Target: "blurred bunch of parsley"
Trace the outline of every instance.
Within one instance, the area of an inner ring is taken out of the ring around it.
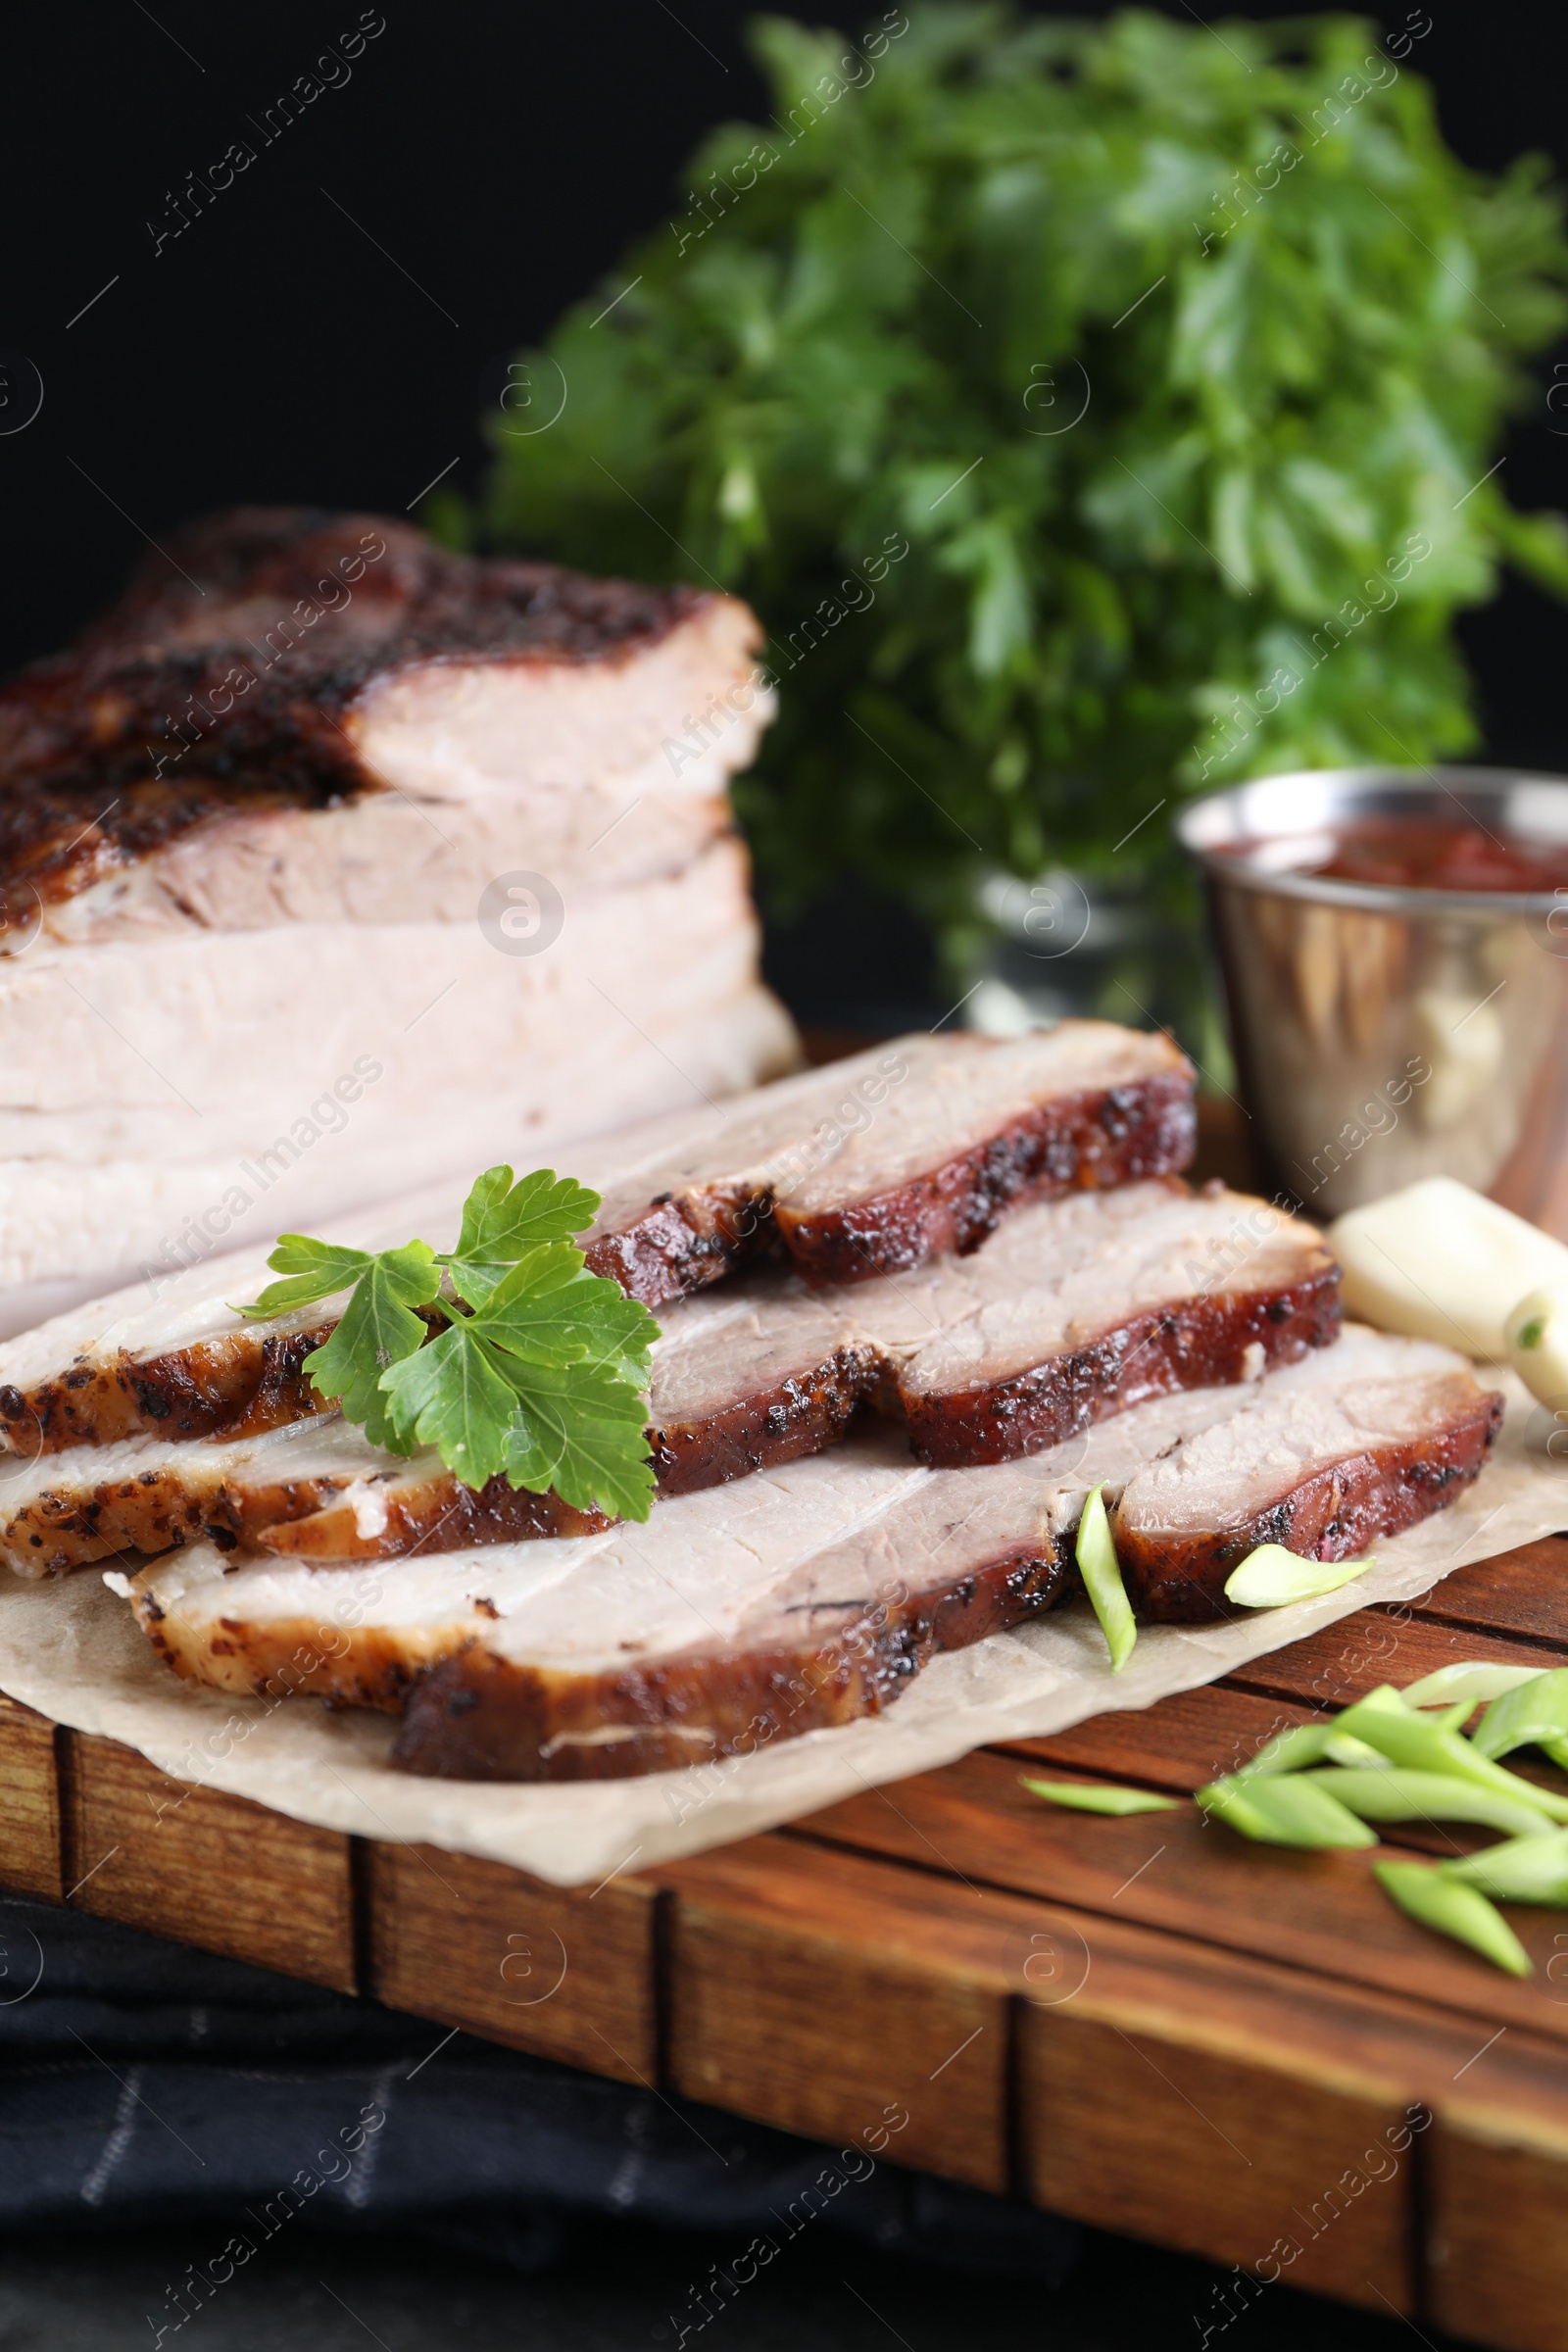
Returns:
[[[765,19],[751,33],[773,92],[768,122],[717,129],[698,153],[676,211],[525,363],[551,429],[496,413],[485,538],[596,570],[732,587],[761,615],[782,713],[738,800],[772,902],[786,906],[838,871],[861,869],[907,895],[957,947],[984,864],[1027,875],[1057,859],[1091,874],[1172,879],[1169,810],[1123,841],[1162,797],[1259,769],[1456,753],[1476,740],[1451,616],[1493,592],[1501,561],[1568,594],[1568,530],[1510,509],[1493,466],[1502,419],[1527,386],[1523,366],[1568,318],[1568,246],[1539,160],[1487,179],[1448,153],[1410,57],[1415,41],[1341,16],[1191,29],[1138,11],[1097,26],[913,0],[856,42]],[[1299,685],[1262,693],[1284,663]]]

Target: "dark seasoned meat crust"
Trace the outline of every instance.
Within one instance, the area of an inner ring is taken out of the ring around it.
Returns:
[[[64,900],[192,829],[244,808],[320,808],[350,797],[368,783],[343,720],[355,697],[380,672],[455,658],[567,663],[612,660],[655,645],[710,599],[689,587],[664,590],[585,577],[549,564],[455,556],[393,518],[303,509],[240,509],[201,520],[169,542],[169,560],[150,555],[122,599],[65,653],[30,665],[0,691],[0,883],[24,917],[17,892]]]

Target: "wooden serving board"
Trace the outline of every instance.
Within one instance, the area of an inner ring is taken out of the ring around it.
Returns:
[[[1243,1758],[1278,1726],[1462,1655],[1568,1663],[1568,1539],[1552,1538],[1450,1576],[1421,1603],[1361,1612],[1215,1685],[1043,1740],[985,1751],[698,1859],[569,1890],[493,1863],[314,1829],[231,1795],[171,1782],[133,1751],[0,1699],[0,1880],[8,1886],[330,1985],[529,2051],[831,2140],[884,2146],[888,2158],[1513,2352],[1568,2352],[1568,1913],[1511,1912],[1538,1967],[1520,1984],[1397,1915],[1371,1882],[1365,1853],[1303,1855],[1249,1845],[1189,1810],[1109,1821],[1047,1809],[1019,1787],[1021,1772],[1110,1777],[1180,1794]],[[1418,1850],[1444,1846],[1442,1832],[1389,1833]]]

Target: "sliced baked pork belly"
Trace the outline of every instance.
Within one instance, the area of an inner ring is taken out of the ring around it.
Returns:
[[[110,1573],[162,1656],[183,1677],[235,1692],[297,1693],[398,1712],[415,1696],[396,1760],[409,1770],[474,1779],[566,1780],[634,1774],[740,1751],[884,1709],[938,1648],[956,1648],[1038,1614],[1069,1590],[1072,1533],[1090,1484],[1125,1478],[1150,1453],[1238,1406],[1235,1391],[1159,1399],[1052,1457],[966,1472],[930,1472],[912,1463],[894,1432],[866,1430],[837,1451],[664,1503],[641,1529],[340,1568],[244,1559],[199,1544],[127,1578]]]
[[[513,1489],[499,1477],[477,1492],[453,1479],[433,1449],[402,1461],[369,1444],[362,1430],[329,1413],[250,1439],[175,1444],[141,1437],[13,1465],[13,1476],[0,1478],[0,1562],[25,1578],[57,1576],[112,1557],[129,1561],[206,1540],[227,1553],[240,1544],[283,1551],[306,1550],[318,1559],[367,1559],[485,1544],[591,1533],[612,1523],[597,1511],[577,1512],[556,1495]]]
[[[1315,1229],[1258,1200],[1213,1188],[1197,1196],[1146,1187],[1119,1196],[1032,1212],[1003,1230],[973,1264],[971,1312],[952,1318],[912,1350],[898,1372],[898,1400],[922,1457],[943,1464],[997,1461],[1048,1446],[1078,1429],[1171,1391],[1239,1381],[1331,1343],[1340,1328],[1339,1269]],[[1058,1248],[1038,1246],[1035,1227],[1054,1219],[1063,1230]]]
[[[1226,1600],[1223,1587],[1232,1570],[1258,1544],[1277,1544],[1304,1557],[1333,1561],[1350,1557],[1444,1507],[1480,1474],[1501,1424],[1504,1398],[1480,1385],[1466,1359],[1442,1347],[1350,1327],[1337,1346],[1280,1374],[1236,1414],[1141,1468],[1125,1485],[1111,1512],[1112,1532],[1129,1597],[1141,1618],[1195,1623],[1242,1613]]]
[[[792,1258],[814,1280],[847,1283],[906,1271],[940,1250],[973,1250],[1016,1203],[1155,1176],[1187,1166],[1196,1145],[1193,1070],[1168,1038],[1092,1021],[1065,1021],[1043,1035],[921,1055],[914,1085],[899,1085],[878,1116],[851,1135],[823,1164],[804,1168],[775,1187],[777,1224]]]
[[[0,688],[0,1331],[17,1331],[121,1281],[504,1155],[528,1166],[553,1140],[736,1092],[793,1065],[798,1041],[757,973],[758,928],[724,789],[771,712],[754,678],[755,620],[732,598],[585,579],[550,566],[455,557],[395,521],[280,509],[223,515],[171,542],[123,600],[68,652]]]
[[[907,1423],[916,1453],[949,1467],[1032,1454],[1159,1395],[1248,1380],[1334,1338],[1338,1320],[1335,1271],[1314,1231],[1249,1198],[1215,1191],[1195,1197],[1169,1179],[1018,1209],[974,1255],[938,1258],[910,1275],[814,1293],[784,1268],[771,1267],[665,1307],[649,1395],[649,1432],[660,1494],[666,1497],[732,1481],[837,1444],[864,1406]],[[41,1453],[0,1485],[0,1550],[23,1572],[60,1572],[119,1550],[153,1549],[225,1530],[261,1546],[315,1560],[347,1561],[555,1534],[579,1520],[558,1500],[517,1494],[499,1478],[474,1494],[427,1452],[407,1462],[341,1434],[330,1441],[349,1466],[337,1484],[272,1511],[280,1458],[258,1434],[269,1412],[313,1400],[300,1366],[304,1348],[320,1338],[319,1310],[301,1310],[307,1330],[273,1335],[270,1385],[197,1388],[191,1350],[96,1366],[104,1396],[61,1386],[29,1393],[39,1415],[130,1414],[174,1397],[170,1438],[131,1437],[106,1465],[93,1445]],[[239,1413],[223,1433],[245,1443],[191,1443],[225,1409]],[[254,1350],[254,1331],[227,1343]]]
[[[1215,1191],[1194,1198],[1168,1179],[1019,1209],[973,1256],[938,1258],[911,1275],[815,1293],[776,1266],[665,1307],[651,1382],[648,1430],[662,1496],[728,1482],[837,1444],[863,1406],[907,1422],[916,1453],[949,1467],[1030,1454],[1157,1395],[1248,1379],[1331,1339],[1338,1325],[1334,1270],[1315,1234],[1254,1200]],[[101,1349],[56,1380],[0,1395],[24,1459],[0,1486],[0,1551],[23,1573],[61,1572],[117,1551],[152,1550],[213,1533],[317,1560],[352,1560],[553,1534],[585,1523],[555,1498],[533,1498],[495,1479],[475,1495],[427,1452],[406,1462],[346,1432],[330,1439],[346,1468],[335,1485],[297,1480],[289,1507],[270,1507],[280,1473],[265,1433],[306,1435],[319,1407],[301,1367],[331,1322],[318,1308],[300,1310],[287,1330],[249,1327],[151,1356]],[[91,1442],[60,1450],[59,1436],[85,1426],[121,1436],[111,1463]],[[28,1335],[10,1353],[37,1350],[43,1335]]]
[[[1071,1021],[1016,1041],[918,1035],[760,1093],[746,1105],[724,1105],[658,1169],[629,1176],[611,1190],[589,1247],[590,1261],[650,1305],[712,1278],[776,1237],[811,1281],[839,1285],[913,1268],[940,1251],[977,1249],[1009,1210],[1027,1201],[1170,1173],[1188,1165],[1196,1140],[1193,1070],[1168,1039],[1098,1022]]]
[[[1184,1165],[1192,1151],[1192,1073],[1165,1040],[1085,1022],[1001,1048],[981,1039],[916,1037],[694,1110],[665,1114],[548,1154],[603,1196],[603,1208],[585,1246],[589,1267],[654,1307],[700,1289],[775,1248],[774,1201],[809,1181],[815,1198],[846,1153],[845,1201],[859,1200],[871,1139],[898,1102],[904,1119],[883,1173],[926,1163],[906,1189],[906,1249],[916,1252],[924,1184],[944,1206],[928,1227],[934,1249],[964,1199],[964,1246],[978,1248],[1007,1208],[1042,1191],[1086,1192]],[[265,1249],[181,1268],[178,1254],[146,1270],[145,1280],[54,1319],[0,1348],[0,1440],[25,1452],[119,1440],[138,1432],[183,1437],[248,1434],[316,1408],[299,1367],[333,1322],[330,1301],[291,1318],[246,1324],[231,1306],[266,1286]],[[466,1107],[444,1123],[433,1101],[413,1113],[394,1164],[407,1166],[411,1132],[425,1154],[475,1170],[509,1150],[518,1169],[540,1164],[542,1144],[508,1134],[489,1080],[476,1079]],[[437,1188],[314,1227],[327,1238],[369,1248],[456,1234],[463,1188]],[[1008,1158],[1005,1183],[974,1156],[975,1100],[983,1098],[1000,1136],[1065,1104],[1051,1168],[1006,1191],[1020,1164]],[[300,1196],[283,1184],[257,1206],[275,1225],[303,1222]],[[944,1144],[932,1121],[957,1091],[970,1121]],[[1100,1102],[1090,1148],[1068,1134],[1085,1101]],[[554,1049],[581,1100],[581,1056],[574,1039]],[[855,1278],[876,1267],[846,1243]],[[813,1277],[835,1253],[808,1254]]]

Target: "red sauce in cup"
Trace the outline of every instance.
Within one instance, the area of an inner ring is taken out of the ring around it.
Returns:
[[[1292,870],[1354,884],[1477,892],[1550,894],[1568,887],[1568,842],[1555,845],[1503,838],[1459,819],[1371,817],[1336,830],[1331,856],[1304,857]],[[1265,844],[1237,844],[1236,856],[1256,855]]]

